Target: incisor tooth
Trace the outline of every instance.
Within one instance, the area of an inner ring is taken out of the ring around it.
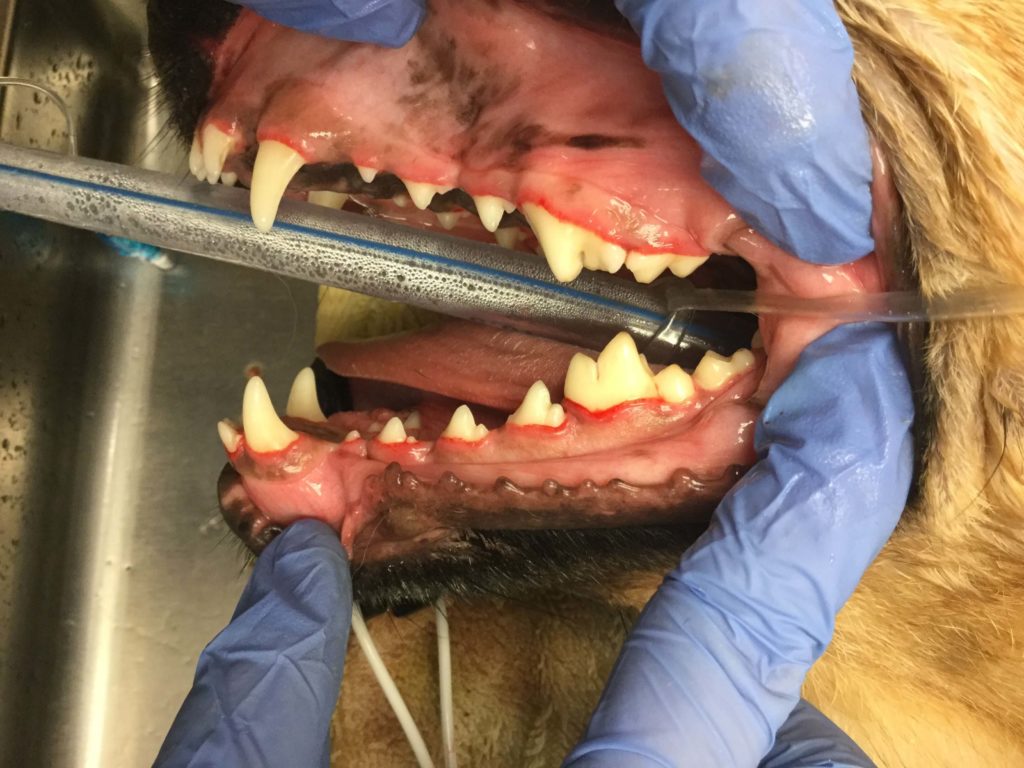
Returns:
[[[269,452],[282,450],[298,438],[298,434],[287,427],[277,415],[263,380],[257,376],[253,376],[248,381],[244,392],[242,410],[243,427],[247,444],[255,452]]]
[[[731,378],[747,370],[755,364],[754,354],[748,349],[740,349],[728,358],[711,351],[706,352],[693,373],[693,379],[697,385],[706,390],[712,390],[719,389]]]
[[[355,165],[357,171],[364,182],[368,184],[373,182],[378,173],[378,170],[370,167]]]
[[[512,213],[515,209],[515,205],[511,202],[492,195],[472,196],[479,217],[484,228],[493,233],[496,231],[505,213]]]
[[[306,367],[299,371],[293,382],[286,407],[286,415],[318,422],[327,421],[319,405],[317,396],[315,375],[311,367]]]
[[[202,143],[203,162],[208,183],[215,184],[219,180],[227,157],[235,143],[235,137],[225,133],[213,124],[208,124],[203,128]]]
[[[671,254],[655,254],[647,255],[634,252],[630,252],[625,259],[625,265],[633,274],[638,283],[650,283],[660,276],[676,257]]]
[[[272,140],[260,142],[254,165],[251,183],[250,203],[251,213],[255,226],[261,231],[269,231],[273,225],[281,200],[290,181],[304,164],[304,160],[300,154],[285,144]]]
[[[310,203],[324,207],[340,210],[348,199],[348,194],[327,190],[317,190],[315,191],[310,191],[307,198]]]
[[[432,184],[419,182],[414,182],[403,179],[410,198],[415,206],[421,210],[425,210],[430,204],[436,194],[443,194],[451,190],[451,187],[443,187]]]
[[[522,210],[536,236],[545,257],[553,274],[559,281],[566,282],[573,280],[579,275],[583,267],[583,236],[584,230],[574,225],[560,221],[542,207],[534,204],[524,204]]]
[[[194,135],[189,155],[189,169],[192,175],[202,182],[206,177],[203,155],[199,142],[198,135]]]
[[[217,425],[218,434],[225,449],[229,454],[236,451],[240,442],[241,437],[234,424],[227,420],[220,420]]]
[[[627,333],[623,332],[615,336],[600,354],[596,362],[583,354],[576,354],[570,362],[565,381],[565,396],[592,411],[602,411],[624,402],[655,397],[658,393],[654,378],[644,357],[638,354],[634,341]]]
[[[449,212],[441,212],[436,214],[438,221],[443,228],[447,230],[452,230],[456,225],[461,217],[461,212],[455,211],[451,211]]]
[[[387,444],[405,443],[407,436],[404,427],[400,418],[396,416],[390,419],[384,426],[377,438],[379,442]]]
[[[549,391],[543,381],[538,380],[529,389],[518,409],[507,419],[507,423],[521,426],[532,425],[544,425],[554,427],[561,425],[565,419],[563,407],[558,404],[552,404]]]
[[[667,402],[673,404],[682,403],[691,398],[695,391],[693,381],[690,375],[677,365],[669,365],[654,376],[657,390],[660,397]]]
[[[454,412],[448,425],[442,433],[441,437],[475,442],[481,440],[487,435],[488,431],[484,425],[476,423],[472,413],[467,405],[460,405]]]

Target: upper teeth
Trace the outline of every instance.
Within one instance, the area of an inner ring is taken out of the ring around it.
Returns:
[[[378,173],[377,169],[364,166],[356,165],[356,169],[363,181],[368,184],[373,182]]]
[[[633,274],[636,280],[641,283],[651,283],[668,268],[673,274],[679,277],[685,277],[689,275],[708,259],[703,256],[683,256],[675,254],[643,254],[636,252],[630,252],[625,261],[625,265]]]
[[[298,438],[298,434],[287,427],[277,415],[265,385],[260,377],[254,375],[247,383],[243,397],[242,418],[247,446],[256,452],[269,452],[282,450]]]
[[[654,377],[644,357],[639,354],[633,340],[628,333],[621,332],[611,340],[595,361],[583,354],[576,354],[570,362],[565,381],[565,397],[592,411],[603,411],[624,402],[655,397],[658,393]]]
[[[739,349],[728,358],[711,351],[706,352],[704,356],[694,371],[693,378],[697,385],[704,389],[712,390],[720,388],[731,378],[747,370],[755,364],[754,354],[748,349]]]
[[[454,412],[448,425],[442,433],[441,437],[475,442],[483,439],[488,433],[486,426],[476,423],[472,413],[467,405],[460,405]]]
[[[556,278],[562,281],[570,281],[576,278],[585,266],[592,270],[617,271],[626,259],[626,251],[619,246],[601,239],[597,234],[571,223],[561,221],[541,206],[533,204],[524,204],[522,210],[534,232],[551,269]]]
[[[319,405],[317,396],[315,374],[311,368],[307,367],[299,371],[294,380],[286,406],[286,415],[313,421],[321,422],[327,420]]]
[[[189,167],[190,173],[201,181],[205,180],[206,176],[202,150],[199,141],[198,135],[194,135],[189,155]]]
[[[511,213],[515,211],[514,203],[492,195],[472,196],[480,220],[485,229],[492,233],[496,231],[505,213]]]
[[[235,143],[235,137],[225,133],[213,124],[208,124],[203,128],[202,139],[202,157],[206,178],[209,183],[215,184],[220,178],[227,157]]]
[[[561,426],[565,419],[564,410],[560,404],[552,404],[549,391],[543,381],[538,380],[531,386],[518,409],[508,417],[507,422],[521,426],[532,425],[541,425],[553,427]]]
[[[415,182],[403,180],[414,205],[421,210],[427,209],[436,194],[443,194],[451,190],[451,187],[443,187],[427,183]]]
[[[252,173],[250,203],[252,218],[257,229],[265,232],[270,230],[276,217],[280,202],[289,183],[305,162],[302,156],[289,146],[274,140],[260,141]]]

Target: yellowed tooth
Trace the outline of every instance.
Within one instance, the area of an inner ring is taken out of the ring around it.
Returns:
[[[327,190],[317,190],[308,192],[308,202],[315,205],[340,210],[344,205],[348,199],[348,194]]]
[[[198,135],[194,135],[189,155],[189,169],[192,175],[201,181],[206,179],[205,167],[203,161],[203,154],[200,145]]]
[[[454,412],[448,425],[442,433],[441,437],[463,440],[473,442],[481,440],[489,433],[484,425],[476,423],[470,408],[466,405],[460,405]]]
[[[496,241],[501,247],[509,249],[515,249],[520,241],[522,236],[521,231],[516,227],[498,228],[494,234]]]
[[[251,214],[255,225],[260,231],[269,231],[274,223],[281,200],[288,185],[294,176],[304,166],[304,160],[298,152],[283,143],[272,140],[260,142],[254,165],[251,184],[250,201]]]
[[[685,256],[675,255],[669,265],[669,269],[676,277],[687,277],[708,260],[708,256]]]
[[[601,240],[598,247],[599,251],[599,266],[601,270],[611,273],[614,273],[621,269],[625,261],[627,254],[624,248],[609,242]]]
[[[370,167],[355,165],[357,171],[364,182],[368,184],[373,182],[378,173],[378,170]]]
[[[402,179],[410,198],[415,206],[421,210],[425,210],[430,204],[436,194],[443,194],[451,190],[451,187],[443,187],[432,184],[419,182],[414,182]]]
[[[286,415],[318,422],[327,421],[319,405],[317,396],[315,375],[311,367],[306,367],[299,371],[294,380],[286,406]]]
[[[361,439],[361,434],[356,430],[350,430],[346,435],[343,442],[349,442]]]
[[[739,349],[728,358],[712,351],[706,352],[693,373],[693,381],[704,390],[715,390],[720,388],[733,377],[744,372],[753,366],[755,362],[755,358],[752,352],[746,349]]]
[[[438,221],[443,228],[447,230],[452,230],[457,224],[462,215],[462,213],[458,211],[451,211],[449,212],[441,212],[436,214]]]
[[[511,202],[499,197],[491,195],[472,196],[479,217],[484,228],[493,233],[496,231],[505,213],[511,213],[515,211],[515,205]]]
[[[406,429],[420,429],[422,426],[422,420],[419,412],[414,410],[408,415],[404,421],[404,425]]]
[[[405,443],[407,436],[404,427],[400,418],[396,416],[390,419],[384,426],[377,438],[379,442],[387,444]]]
[[[525,204],[522,210],[538,240],[542,251],[556,279],[565,282],[575,279],[583,269],[583,238],[589,233],[577,226],[560,221],[544,208],[533,204]]]
[[[241,436],[233,423],[226,419],[218,422],[217,427],[219,437],[225,449],[228,453],[232,453],[236,451],[241,440]]]
[[[202,143],[203,160],[207,181],[212,184],[217,183],[220,177],[228,155],[235,144],[235,138],[225,133],[213,124],[208,124],[203,128]]]
[[[243,429],[248,447],[257,452],[270,452],[282,450],[299,438],[298,434],[287,427],[277,415],[263,380],[257,376],[249,378],[244,392],[242,410]]]
[[[625,259],[625,265],[633,274],[638,283],[650,283],[660,276],[671,263],[675,256],[671,254],[642,254],[635,252],[630,252]]]
[[[659,396],[665,401],[672,404],[682,403],[690,399],[693,395],[695,390],[693,381],[690,375],[677,365],[670,365],[660,371],[654,378]]]
[[[226,186],[231,187],[235,186],[237,182],[238,177],[236,173],[230,172],[223,172],[221,175],[221,183]]]
[[[627,333],[623,332],[615,336],[600,354],[596,362],[585,355],[577,354],[570,362],[565,381],[565,397],[592,411],[602,411],[624,402],[655,397],[658,393],[654,378],[644,357],[639,354],[632,338]]]
[[[538,380],[530,387],[518,409],[507,418],[507,423],[521,426],[534,425],[543,425],[556,427],[562,424],[565,418],[564,411],[561,405],[551,403],[549,391],[543,381]]]

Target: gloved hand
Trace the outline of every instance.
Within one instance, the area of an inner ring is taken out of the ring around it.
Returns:
[[[202,652],[192,687],[173,724],[154,764],[157,768],[175,768],[182,766],[218,768],[300,766],[329,766],[329,724],[338,698],[351,619],[352,599],[348,560],[337,533],[321,521],[305,520],[292,524],[272,542],[258,558],[251,577],[228,626]]]
[[[425,15],[426,0],[229,0],[236,4],[246,6],[271,21],[303,31],[347,41],[374,43],[389,47],[401,47],[414,35]]]

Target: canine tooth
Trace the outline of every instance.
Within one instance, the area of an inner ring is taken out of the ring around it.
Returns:
[[[442,433],[441,437],[464,440],[473,442],[481,440],[487,435],[488,431],[484,425],[476,423],[472,413],[467,405],[460,405],[454,412],[448,425]]]
[[[337,192],[329,190],[317,190],[308,192],[307,200],[312,204],[339,210],[343,207],[348,198],[347,194]]]
[[[236,185],[238,177],[236,173],[230,172],[222,172],[220,179],[222,184],[229,187],[232,187]]]
[[[286,406],[286,415],[318,422],[326,421],[326,417],[319,406],[316,388],[315,374],[309,366],[299,371],[293,382]]]
[[[493,233],[497,230],[504,214],[511,213],[515,210],[515,204],[494,195],[472,196],[479,217],[484,228]]]
[[[202,150],[199,143],[198,135],[194,135],[189,155],[189,169],[192,175],[201,181],[205,180],[206,176]]]
[[[428,183],[414,182],[402,179],[413,203],[419,210],[425,210],[430,204],[433,198],[437,194],[443,194],[451,190],[451,187],[442,187]]]
[[[235,138],[212,124],[208,124],[203,128],[202,145],[203,162],[207,179],[211,184],[215,184],[220,177],[227,157],[235,143]]]
[[[449,212],[441,212],[436,214],[438,221],[443,228],[447,230],[452,230],[456,225],[462,214],[457,211],[453,211]]]
[[[503,248],[512,249],[516,248],[521,238],[521,233],[519,229],[515,227],[498,228],[495,233],[495,238],[498,244]]]
[[[692,377],[677,365],[671,365],[661,370],[654,378],[657,390],[660,397],[665,401],[672,404],[676,404],[684,402],[692,397],[695,391]]]
[[[644,357],[638,354],[635,344],[630,335],[622,331],[611,340],[595,361],[583,354],[576,354],[570,362],[565,381],[565,396],[592,411],[601,411],[627,401],[656,397],[658,393],[654,378]]]
[[[634,252],[630,252],[625,259],[625,265],[633,274],[638,283],[651,283],[665,271],[675,257],[671,254],[655,254],[647,255]]]
[[[537,238],[543,253],[556,279],[563,282],[571,281],[579,275],[583,267],[583,241],[586,231],[572,224],[561,222],[545,209],[533,204],[526,204],[521,208]]]
[[[706,352],[693,373],[693,379],[702,389],[713,390],[720,388],[731,378],[747,370],[754,364],[755,360],[753,353],[746,349],[738,349],[731,357],[725,357],[712,351]]]
[[[407,436],[404,427],[400,418],[396,416],[390,419],[378,435],[377,438],[381,443],[390,444],[405,443]]]
[[[217,423],[217,428],[220,439],[225,449],[228,453],[232,453],[236,451],[241,440],[241,436],[233,424],[227,420],[222,420]]]
[[[422,420],[419,412],[414,410],[405,418],[404,425],[406,429],[420,429],[422,426]]]
[[[364,182],[368,184],[373,182],[378,173],[378,170],[370,167],[355,165],[357,171]]]
[[[274,223],[281,200],[290,181],[304,164],[302,156],[288,145],[272,140],[260,141],[252,174],[250,201],[251,214],[255,225],[260,231],[269,231]]]
[[[248,380],[243,396],[242,415],[243,426],[248,446],[257,452],[269,452],[282,450],[298,438],[298,434],[287,427],[277,415],[263,380],[256,375]]]
[[[356,440],[361,439],[361,434],[356,430],[350,430],[346,435],[343,442],[350,442]]]
[[[698,257],[692,256],[679,256],[677,254],[669,264],[669,269],[676,277],[687,277],[708,260],[708,256],[702,256]]]

